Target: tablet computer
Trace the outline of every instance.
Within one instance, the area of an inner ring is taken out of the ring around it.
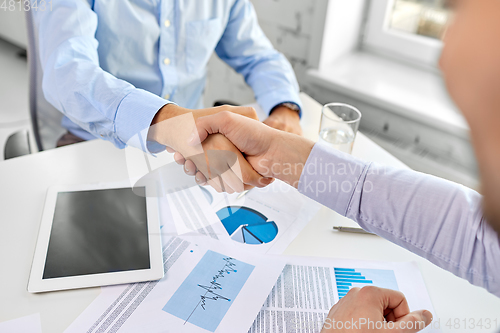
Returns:
[[[138,191],[122,184],[62,186],[50,188],[47,194],[27,290],[33,293],[156,280],[163,278],[163,268],[158,201],[154,195],[147,195],[148,188],[144,187],[142,196]]]

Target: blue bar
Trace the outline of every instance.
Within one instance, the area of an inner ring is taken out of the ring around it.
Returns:
[[[339,282],[337,280],[337,286],[352,286],[352,285],[351,283]]]
[[[348,292],[350,289],[349,288],[343,289],[338,288],[338,291],[339,293],[344,292]]]
[[[336,277],[338,275],[344,275],[351,276],[355,275],[357,276],[361,276],[361,273],[355,272],[335,272]]]
[[[366,279],[350,278],[349,277],[347,278],[341,277],[343,278],[336,278],[337,281],[346,282],[354,282],[363,283],[367,281]]]
[[[370,280],[364,280],[348,279],[337,279],[337,282],[345,282],[358,283],[367,284],[371,284],[374,282]]]
[[[343,297],[348,293],[339,293],[339,295],[338,293],[339,297]]]
[[[354,272],[355,272],[355,269],[338,268],[334,268],[335,273],[336,272],[339,271]]]
[[[346,286],[340,285],[336,287],[339,289],[350,289],[349,286]]]
[[[363,276],[345,276],[347,275],[342,276],[336,275],[337,280],[338,279],[340,278],[340,279],[344,278],[351,279],[366,280],[367,279]]]

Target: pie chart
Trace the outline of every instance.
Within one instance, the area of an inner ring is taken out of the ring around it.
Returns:
[[[218,216],[231,238],[237,242],[255,245],[263,244],[271,242],[276,238],[279,229],[274,221],[268,221],[268,218],[259,212],[247,207],[230,206],[221,209],[217,213]]]

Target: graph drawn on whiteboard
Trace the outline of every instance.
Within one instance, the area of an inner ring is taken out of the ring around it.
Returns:
[[[394,271],[390,270],[370,269],[348,268],[334,268],[336,283],[339,299],[345,296],[350,289],[354,287],[362,288],[362,287],[371,285],[386,289],[399,290]]]
[[[225,256],[213,251],[207,251],[200,261],[188,276],[163,308],[162,310],[183,320],[185,324],[189,323],[195,325],[211,332],[215,332],[217,328],[248,279],[255,267],[251,265],[230,257]]]
[[[278,233],[278,228],[275,222],[269,221],[267,217],[257,211],[247,207],[229,206],[221,209],[216,213],[231,238],[237,242],[256,245],[268,243],[272,242],[276,237]]]

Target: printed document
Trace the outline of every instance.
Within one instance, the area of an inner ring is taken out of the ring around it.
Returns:
[[[254,320],[262,305],[283,269],[284,263],[280,258],[253,254],[205,237],[195,236],[189,237],[165,236],[163,251],[165,276],[162,280],[118,286],[103,287],[101,295],[73,322],[66,332],[189,332],[239,332],[246,333]]]
[[[415,262],[396,263],[314,258],[304,257],[286,257],[287,263],[248,333],[267,333],[300,332],[316,333],[321,331],[322,326],[332,306],[338,302],[353,287],[375,286],[389,289],[398,290],[404,293],[408,301],[411,311],[425,309],[435,313],[420,272]],[[441,332],[429,327],[421,332]]]

